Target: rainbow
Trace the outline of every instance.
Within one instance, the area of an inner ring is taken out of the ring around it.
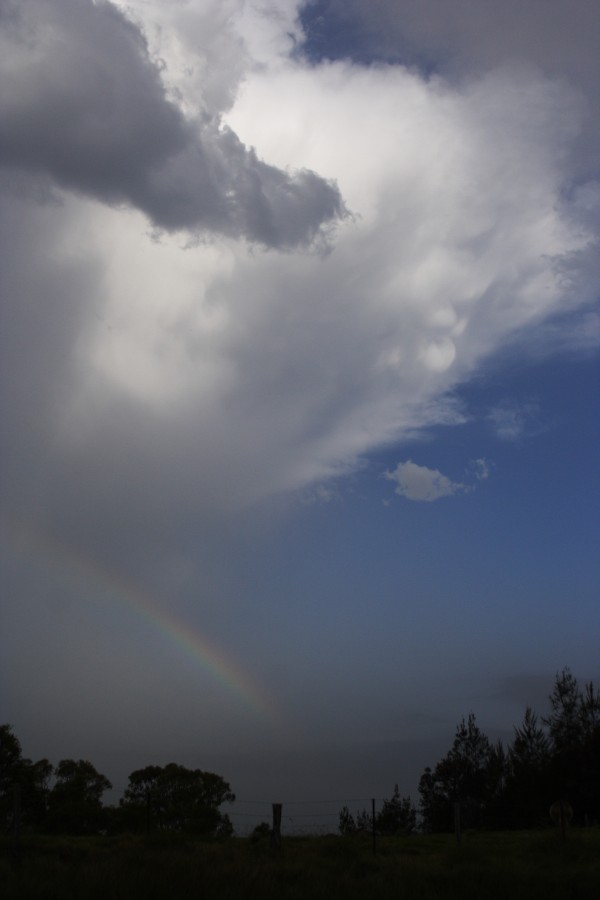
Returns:
[[[274,703],[265,690],[223,650],[188,623],[184,622],[175,612],[160,605],[157,600],[132,581],[101,566],[95,559],[43,532],[22,523],[9,523],[4,520],[2,524],[3,541],[17,555],[47,571],[52,570],[80,591],[83,585],[88,592],[90,585],[117,604],[125,606],[148,623],[198,664],[231,695],[257,715],[270,718],[276,717]]]

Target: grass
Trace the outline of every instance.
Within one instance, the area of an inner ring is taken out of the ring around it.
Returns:
[[[211,845],[190,839],[126,836],[99,838],[68,838],[22,837],[18,856],[10,839],[0,841],[0,896],[5,900],[180,900],[232,900],[236,898],[276,900],[354,900],[452,900],[507,900],[596,900],[600,895],[600,829],[572,830],[564,843],[554,831],[499,833],[466,833],[458,847],[450,835],[378,839],[376,857],[369,837],[284,837],[281,856],[273,854],[267,839],[255,843],[242,837]]]

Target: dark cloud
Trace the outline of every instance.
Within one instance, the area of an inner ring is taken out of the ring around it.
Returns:
[[[22,3],[5,2],[0,11],[1,36],[0,163],[5,167],[48,175],[60,187],[92,196],[106,203],[132,205],[147,214],[158,228],[169,230],[213,231],[281,248],[311,244],[323,226],[344,214],[344,206],[336,186],[310,171],[286,172],[263,162],[214,116],[207,116],[201,121],[189,121],[166,94],[158,65],[151,59],[142,32],[110,3],[73,0],[26,0]]]

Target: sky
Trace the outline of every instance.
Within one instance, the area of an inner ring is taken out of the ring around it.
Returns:
[[[0,162],[1,536],[0,721],[12,724],[27,757],[88,758],[114,783],[114,803],[134,768],[173,761],[223,774],[238,796],[236,826],[264,817],[273,802],[332,801],[322,827],[333,828],[341,804],[390,796],[395,783],[416,801],[418,776],[448,751],[459,719],[473,711],[488,736],[509,741],[528,704],[543,716],[556,673],[568,665],[581,682],[600,679],[599,443],[600,331],[600,16],[596,0],[170,0],[0,0]]]

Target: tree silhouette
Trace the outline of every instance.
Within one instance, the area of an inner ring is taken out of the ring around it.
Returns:
[[[509,825],[527,827],[539,825],[547,821],[548,808],[553,799],[550,783],[551,743],[548,736],[540,724],[532,708],[527,706],[521,726],[514,728],[515,735],[508,752],[508,774],[505,795],[505,806]]]
[[[96,833],[105,826],[107,818],[105,809],[102,804],[103,793],[112,787],[111,782],[94,768],[90,761],[65,759],[60,761],[55,770],[55,783],[49,794],[48,801],[49,809],[47,822],[49,830],[56,832],[87,834]]]
[[[53,770],[48,760],[43,758],[35,763],[23,757],[21,745],[9,724],[0,725],[0,827],[5,830],[13,824],[15,801],[15,791],[18,791],[21,825],[25,827],[38,827],[42,825],[46,817],[49,788],[48,783]]]
[[[379,834],[384,835],[410,834],[416,829],[417,811],[409,796],[400,796],[397,783],[391,798],[384,801],[382,808],[376,817],[376,829]]]
[[[555,800],[559,799],[571,801],[577,820],[600,816],[600,698],[591,681],[587,684],[583,692],[569,669],[565,668],[561,673],[557,674],[553,691],[550,697],[551,712],[543,721],[548,726],[551,745],[550,780]]]
[[[453,804],[460,801],[462,822],[468,826],[478,825],[486,821],[486,816],[501,793],[505,772],[505,756],[501,745],[493,746],[477,725],[475,717],[471,712],[466,720],[462,719],[457,728],[453,744],[448,754],[436,765],[435,769],[427,768],[419,781],[420,804],[423,826],[426,831],[450,831],[453,823]]]
[[[231,824],[228,817],[218,810],[221,804],[235,800],[235,795],[228,784],[221,776],[198,769],[192,770],[174,763],[170,763],[164,767],[149,766],[131,773],[128,787],[120,804],[121,817],[134,830],[157,828],[161,830],[184,831],[217,835],[225,835],[231,831]]]

